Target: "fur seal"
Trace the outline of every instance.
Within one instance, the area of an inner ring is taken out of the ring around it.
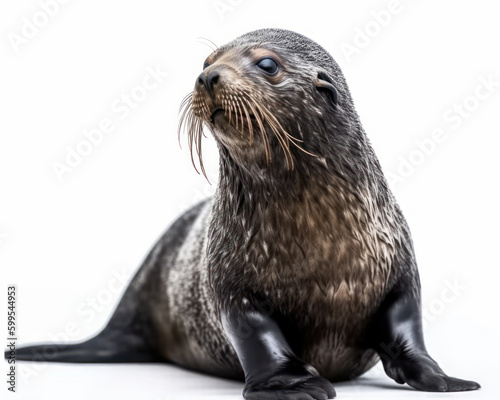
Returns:
[[[246,34],[213,52],[207,59],[193,91],[182,103],[181,124],[187,128],[193,164],[197,154],[202,173],[201,142],[204,128],[208,128],[216,140],[220,154],[220,176],[215,196],[186,211],[157,242],[130,284],[108,324],[98,335],[83,343],[68,345],[48,344],[19,348],[16,359],[76,362],[141,362],[168,361],[198,371],[246,381],[243,394],[246,399],[327,399],[336,396],[331,382],[358,377],[381,359],[388,377],[423,391],[462,391],[480,388],[477,383],[447,376],[427,352],[422,335],[420,282],[409,228],[392,194],[360,122],[342,72],[328,52],[308,38],[287,30],[265,29]]]

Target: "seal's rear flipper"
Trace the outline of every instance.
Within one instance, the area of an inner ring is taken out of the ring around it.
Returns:
[[[97,336],[84,342],[75,344],[45,344],[28,346],[17,348],[15,354],[15,359],[25,361],[61,362],[84,363],[115,363],[138,362],[156,362],[163,361],[146,346],[141,338],[132,334],[107,330],[106,329]],[[5,350],[5,358],[8,359],[11,355],[10,350]]]

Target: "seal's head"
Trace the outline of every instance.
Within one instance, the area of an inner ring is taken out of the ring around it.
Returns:
[[[246,34],[211,53],[205,61],[203,71],[196,80],[194,91],[186,97],[181,107],[183,111],[179,128],[186,123],[189,136],[188,140],[192,156],[195,149],[198,154],[202,171],[201,142],[204,127],[208,128],[215,137],[222,156],[230,159],[244,170],[275,171],[294,171],[304,158],[325,163],[325,158],[335,151],[332,147],[345,148],[350,132],[357,132],[357,119],[346,83],[338,66],[331,56],[318,44],[301,35],[287,30],[263,29]]]

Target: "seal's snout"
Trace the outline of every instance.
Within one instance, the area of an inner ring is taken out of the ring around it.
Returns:
[[[214,94],[214,88],[217,83],[218,83],[220,75],[218,70],[214,70],[209,71],[208,74],[204,71],[200,74],[197,81],[199,86],[203,86],[208,92],[212,97]]]

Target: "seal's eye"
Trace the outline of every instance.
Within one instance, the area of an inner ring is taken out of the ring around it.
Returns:
[[[210,65],[206,60],[203,65],[203,70],[210,66]]]
[[[266,57],[258,61],[256,65],[262,70],[267,73],[267,74],[272,75],[276,74],[278,70],[278,65],[276,61],[274,59]]]

